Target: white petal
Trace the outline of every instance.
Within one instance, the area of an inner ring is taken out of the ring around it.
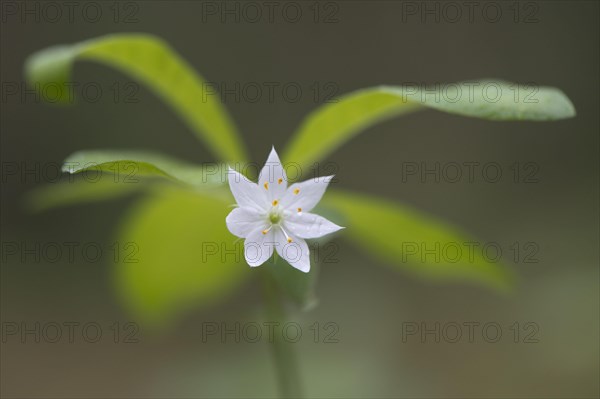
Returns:
[[[265,193],[259,189],[258,185],[250,181],[244,176],[233,169],[229,168],[228,175],[229,186],[234,197],[237,203],[240,207],[250,207],[260,211],[266,210],[270,206],[270,202],[267,198]]]
[[[288,242],[287,238],[283,233],[281,229],[274,227],[274,234],[276,242],[275,246],[277,253],[293,267],[305,273],[308,273],[310,269],[310,255],[308,246],[306,241],[293,235],[288,236],[293,240]]]
[[[262,234],[265,228],[261,227],[250,232],[246,238],[244,245],[244,253],[246,261],[250,266],[254,267],[259,266],[269,259],[273,253],[274,238],[273,235],[273,228],[266,234]]]
[[[232,210],[226,218],[226,224],[230,232],[240,238],[245,238],[249,235],[251,231],[261,227],[266,228],[267,226],[264,214],[262,214],[254,208],[246,207],[239,207]]]
[[[310,213],[301,212],[301,213],[292,214],[288,216],[286,216],[284,224],[285,228],[292,234],[304,239],[313,238],[318,238],[344,228],[339,226],[323,217]]]
[[[271,203],[274,200],[280,200],[286,192],[287,184],[287,176],[276,151],[273,147],[266,162],[259,175],[258,186],[266,192]]]
[[[280,202],[282,206],[291,211],[297,211],[299,207],[302,212],[308,212],[313,209],[322,197],[329,183],[333,178],[335,176],[328,176],[311,179],[300,183],[293,183],[287,190]]]

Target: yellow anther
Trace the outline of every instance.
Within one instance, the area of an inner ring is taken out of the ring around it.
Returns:
[[[278,184],[282,184],[283,180],[284,179],[280,178],[278,180]]]
[[[293,193],[297,195],[300,191],[301,190],[297,188],[295,189],[294,189]]]
[[[268,189],[268,182],[265,182],[264,185],[264,187],[267,191]]]
[[[297,211],[298,213],[302,212],[302,208],[297,208]]]
[[[273,206],[277,206],[279,202],[277,201],[279,200],[274,200],[272,203]]]
[[[292,242],[292,239],[288,237],[287,242],[290,243]]]
[[[268,230],[264,230],[263,229],[262,234],[265,235],[267,234],[269,230],[267,229]]]

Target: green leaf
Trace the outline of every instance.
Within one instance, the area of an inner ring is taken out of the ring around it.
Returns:
[[[25,65],[25,72],[29,84],[44,94],[44,88],[58,88],[61,102],[73,102],[72,93],[67,84],[75,60],[89,60],[105,64],[115,68],[145,84],[174,109],[194,131],[221,160],[230,162],[246,160],[243,144],[225,109],[201,76],[165,42],[153,36],[144,34],[115,34],[70,45],[55,46],[39,51],[28,58]]]
[[[77,173],[93,171],[93,173],[99,173],[106,172],[121,176],[114,181],[122,181],[126,183],[135,183],[140,182],[139,177],[162,177],[199,187],[224,184],[226,180],[224,165],[212,165],[204,166],[191,164],[160,154],[142,151],[100,150],[88,150],[77,152],[69,156],[64,162],[62,170],[68,173]]]
[[[53,184],[49,184],[33,190],[26,195],[25,204],[28,210],[34,212],[39,212],[58,207],[108,200],[130,194],[149,187],[148,185],[142,184],[129,184],[122,181],[116,183],[111,176],[99,176],[97,180],[89,180],[79,179],[75,181],[67,181]]]
[[[466,281],[480,283],[502,291],[509,291],[514,281],[512,271],[496,260],[493,255],[487,256],[482,252],[482,245],[476,245],[477,241],[460,231],[452,227],[405,206],[375,197],[334,190],[330,190],[321,202],[321,206],[333,208],[346,219],[341,222],[346,228],[341,235],[383,260],[392,267],[405,269],[429,279]]]
[[[81,174],[80,178],[76,179],[72,176],[59,183],[44,186],[29,193],[27,199],[27,205],[31,211],[37,212],[57,207],[111,199],[144,189],[148,191],[156,189],[163,189],[154,184],[166,181],[170,181],[189,185],[195,189],[204,190],[214,190],[226,182],[223,165],[195,165],[156,153],[140,151],[127,151],[97,150],[75,152],[65,160],[62,171],[76,175]],[[157,181],[145,179],[149,177],[158,177]]]
[[[294,135],[283,157],[286,162],[295,162],[304,168],[328,155],[358,133],[382,121],[427,107],[449,113],[478,118],[503,121],[512,120],[547,121],[568,118],[575,115],[575,109],[566,95],[556,88],[519,85],[497,80],[483,80],[450,84],[439,86],[429,91],[422,87],[414,86],[384,86],[359,90],[344,96],[337,102],[326,105],[309,114]]]
[[[118,241],[121,247],[129,244],[128,252],[123,252],[115,271],[117,289],[127,306],[140,321],[153,325],[161,325],[188,309],[211,304],[232,292],[250,272],[243,259],[243,246],[235,243],[235,238],[226,229],[225,218],[230,209],[227,202],[221,198],[179,189],[175,186],[166,186],[159,195],[148,198],[138,206],[126,220],[120,232]]]

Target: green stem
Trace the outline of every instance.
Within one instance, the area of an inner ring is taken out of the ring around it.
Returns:
[[[302,393],[299,369],[293,345],[293,343],[285,342],[281,334],[275,333],[272,338],[271,347],[275,364],[277,378],[279,387],[279,391],[282,398],[302,398]],[[285,323],[285,312],[282,306],[278,288],[275,281],[268,268],[264,268],[263,279],[263,289],[265,301],[267,318],[269,322],[278,322],[280,327]]]

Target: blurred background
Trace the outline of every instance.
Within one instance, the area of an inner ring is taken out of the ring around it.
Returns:
[[[42,1],[2,1],[1,54],[2,103],[1,124],[2,191],[1,210],[2,249],[1,290],[2,347],[0,368],[2,397],[45,397],[276,397],[275,374],[267,343],[202,338],[202,323],[233,323],[261,320],[261,297],[256,280],[212,307],[199,307],[163,331],[135,330],[136,342],[113,341],[114,330],[126,332],[125,323],[136,321],[113,294],[111,257],[90,263],[77,256],[75,261],[8,253],[6,243],[16,243],[21,248],[55,242],[99,243],[110,247],[117,224],[139,197],[62,208],[35,214],[24,208],[24,196],[34,188],[55,182],[55,168],[66,156],[79,149],[114,148],[156,150],[197,163],[215,160],[177,116],[149,91],[113,69],[87,62],[77,63],[71,80],[93,86],[89,93],[75,89],[79,101],[72,106],[56,106],[40,101],[24,88],[23,65],[26,56],[48,46],[79,41],[115,32],[149,32],[165,39],[208,80],[227,88],[267,82],[301,86],[299,101],[292,101],[276,88],[273,98],[225,95],[224,102],[241,131],[253,161],[263,163],[272,144],[282,150],[302,118],[325,101],[328,93],[340,94],[381,84],[440,83],[489,77],[559,87],[578,109],[576,118],[549,123],[483,121],[426,110],[382,123],[359,135],[327,159],[337,167],[337,186],[402,202],[462,228],[481,241],[498,243],[519,277],[515,294],[504,297],[480,286],[433,283],[393,269],[337,237],[336,261],[322,265],[317,290],[319,305],[309,312],[292,314],[304,332],[296,347],[307,397],[408,398],[450,397],[590,398],[599,396],[598,137],[599,5],[594,1],[476,2],[473,12],[457,2],[461,17],[441,2],[341,1],[325,3],[279,1],[271,18],[262,2],[255,3],[264,16],[254,23],[254,11],[237,2],[145,1],[123,2],[77,2],[72,16],[60,2],[60,17]],[[504,177],[494,184],[476,175],[474,181],[401,177],[407,162],[425,165],[472,162],[500,164]],[[65,337],[56,343],[11,333],[13,327],[93,322],[102,327],[103,339],[91,344],[77,335],[72,343]],[[407,323],[420,329],[478,323],[473,340],[452,341],[448,328],[436,343],[435,335],[406,335]],[[324,335],[324,323],[335,322],[337,343],[324,343],[322,334],[315,342],[312,327],[316,321]],[[535,180],[513,179],[513,168],[535,164]],[[502,335],[494,341],[480,331],[487,322],[500,326]],[[523,262],[525,243],[533,243],[535,262]],[[521,246],[519,259],[513,257],[515,242]],[[91,93],[99,85],[101,95]]]

